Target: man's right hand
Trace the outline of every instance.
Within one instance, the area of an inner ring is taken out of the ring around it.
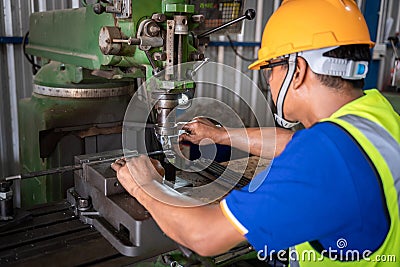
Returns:
[[[192,120],[184,125],[184,126],[181,128],[187,132],[180,136],[180,141],[188,141],[194,144],[208,145],[214,143],[220,143],[227,135],[227,131],[222,127],[216,125],[208,119],[204,117],[197,117]]]

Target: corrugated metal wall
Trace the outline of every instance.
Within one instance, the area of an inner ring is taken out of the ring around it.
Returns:
[[[0,122],[0,175],[9,174],[17,170],[18,154],[18,138],[17,103],[18,99],[31,95],[32,81],[30,67],[25,61],[22,51],[21,45],[7,44],[0,46],[1,53],[0,64],[0,86],[1,90],[0,109],[1,113]],[[28,21],[31,8],[31,2],[24,0],[14,1],[6,0],[0,2],[1,7],[0,30],[0,36],[22,36],[24,32],[28,29]]]
[[[21,44],[0,44],[0,110],[1,114],[0,119],[0,177],[13,174],[18,173],[19,169],[18,162],[19,155],[18,134],[18,100],[30,96],[32,91],[32,75],[31,66],[24,56]],[[29,15],[33,12],[76,7],[80,5],[80,0],[0,0],[0,36],[4,36],[13,37],[17,36],[22,37],[29,29]],[[250,77],[259,75],[246,70],[249,63],[237,58],[230,47],[209,47],[206,54],[212,61],[224,63],[241,70]],[[271,0],[266,1],[246,0],[246,8],[253,8],[257,10],[257,5],[262,8],[263,12],[258,12],[258,19],[262,19],[261,27],[263,27],[267,19],[272,12],[274,6],[274,2],[280,2]],[[254,42],[256,38],[260,39],[260,33],[256,34],[256,21],[247,21],[244,25],[244,33],[239,35],[235,34],[231,35],[232,40]],[[242,94],[250,94],[251,90],[254,90],[253,86],[247,82],[241,83],[236,80],[236,90]],[[238,48],[239,53],[248,58],[255,58],[255,47]],[[226,37],[213,36],[211,40],[227,41]],[[206,96],[213,97],[218,96],[218,92]],[[258,99],[253,99],[255,104]],[[204,73],[200,75],[208,75],[210,74]]]
[[[18,172],[19,147],[18,142],[18,100],[30,96],[32,92],[32,71],[30,65],[24,56],[21,44],[0,44],[0,110],[1,114],[0,119],[0,176],[9,175]],[[77,5],[78,1],[64,0],[63,1],[57,0],[0,0],[0,36],[15,37],[22,37],[29,29],[29,17],[32,12],[66,8],[70,8]]]

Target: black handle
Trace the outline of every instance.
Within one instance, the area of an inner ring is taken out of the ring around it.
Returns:
[[[198,40],[199,39],[203,38],[213,33],[230,26],[231,25],[241,21],[245,19],[252,20],[255,18],[256,12],[254,9],[249,9],[247,10],[246,10],[244,15],[226,23],[215,28],[205,32],[197,36]]]

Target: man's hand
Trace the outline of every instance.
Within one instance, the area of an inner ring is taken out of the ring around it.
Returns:
[[[177,192],[168,186],[164,186],[153,180],[160,179],[164,171],[159,162],[142,155],[131,159],[119,159],[110,166],[117,172],[118,179],[122,186],[146,208],[164,233],[177,242],[202,255],[208,255],[208,256],[220,254],[246,239],[230,222],[224,215],[218,204],[206,205],[199,205],[204,203],[199,202]]]
[[[121,185],[126,189],[128,193],[134,197],[136,197],[137,191],[139,188],[144,186],[156,180],[161,182],[165,173],[165,171],[161,165],[160,161],[155,160],[143,155],[140,156],[126,159],[124,158],[117,160],[115,163],[111,164],[112,169],[117,172],[117,177]]]
[[[202,117],[196,117],[181,128],[187,132],[180,136],[180,141],[188,141],[198,145],[201,141],[201,145],[206,145],[214,143],[220,143],[221,141],[227,134],[226,130],[222,127],[216,125],[206,118]]]

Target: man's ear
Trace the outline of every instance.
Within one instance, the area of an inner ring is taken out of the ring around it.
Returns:
[[[298,89],[305,81],[305,78],[308,66],[307,62],[303,59],[304,58],[299,57],[297,59],[297,64],[296,68],[292,82],[293,86],[294,89]]]

